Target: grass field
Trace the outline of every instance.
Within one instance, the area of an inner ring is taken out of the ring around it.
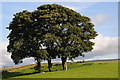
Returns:
[[[62,71],[62,69],[61,71],[62,67],[60,63],[54,63],[53,65],[53,69],[52,67],[53,72],[47,72],[48,71],[47,66],[47,64],[43,64],[42,67],[42,71],[46,72],[45,73],[38,73],[34,74],[34,72],[35,72],[33,68],[36,65],[32,65],[25,67],[26,66],[19,68],[8,71],[10,72],[2,75],[4,76],[1,77],[6,78],[118,78],[118,62],[114,61],[106,61],[102,62],[94,62],[78,63],[68,63],[68,68],[70,69]]]

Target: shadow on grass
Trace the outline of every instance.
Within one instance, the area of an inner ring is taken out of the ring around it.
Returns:
[[[25,73],[19,72],[8,72],[3,74],[2,73],[2,78],[5,79],[19,76],[31,75],[32,74],[37,74],[38,72]],[[78,64],[79,65],[69,66],[70,68],[68,69],[72,69],[77,67],[81,67],[93,65],[93,63],[87,63],[83,64],[80,65]],[[50,72],[60,71],[64,71],[60,68],[61,69],[57,68],[59,69],[54,69]],[[61,64],[55,64],[52,66],[61,66]],[[47,72],[49,71],[45,70],[47,69],[41,71]],[[70,63],[68,64],[72,64],[74,63]],[[33,69],[32,67],[31,69]]]
[[[37,72],[30,73],[26,73],[14,72],[10,72],[2,74],[2,79],[5,79],[18,76],[22,76],[26,75],[37,74]]]

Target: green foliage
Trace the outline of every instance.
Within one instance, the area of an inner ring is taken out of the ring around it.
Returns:
[[[23,11],[15,14],[14,13],[14,17],[8,28],[8,29],[12,31],[10,33],[8,36],[9,40],[9,44],[7,49],[12,55],[11,57],[15,63],[16,64],[21,63],[23,58],[29,57],[33,57],[42,59],[46,60],[50,60],[55,58],[58,57],[64,57],[65,59],[65,60],[61,60],[66,62],[66,59],[67,58],[71,59],[79,56],[83,56],[83,53],[86,52],[90,51],[93,49],[94,43],[91,41],[90,40],[95,38],[97,35],[96,31],[94,30],[94,26],[91,22],[91,20],[89,17],[83,16],[75,11],[72,11],[74,10],[62,6],[57,4],[47,4],[38,7],[37,10],[30,12],[26,10]],[[44,47],[45,49],[42,48]]]
[[[94,39],[97,35],[95,30],[94,32],[94,26],[91,22],[90,18],[82,15],[76,12],[71,9],[64,7],[60,5],[54,4],[46,4],[48,5],[44,5],[40,6],[33,12],[34,16],[33,18],[37,20],[35,23],[35,25],[37,25],[41,27],[42,28],[43,38],[43,43],[47,49],[48,53],[50,53],[51,58],[52,57],[55,55],[57,55],[59,57],[66,56],[71,59],[82,55],[83,52],[87,52],[92,50],[93,48],[94,43],[90,41],[90,39]],[[54,55],[51,55],[51,51],[52,53]],[[57,54],[53,53],[56,52]]]

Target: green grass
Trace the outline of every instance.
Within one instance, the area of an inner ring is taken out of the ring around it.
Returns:
[[[3,74],[3,78],[118,78],[118,63],[116,62],[106,62],[102,63],[98,62],[99,63],[93,62],[95,63],[70,63],[69,62],[68,67],[70,69],[62,71],[57,71],[62,69],[61,64],[53,64],[53,71],[55,72],[49,72],[41,73],[33,74],[34,70],[33,67],[21,70],[20,70],[13,72],[8,73],[6,76],[4,75]],[[43,65],[42,67],[42,71],[47,71],[48,69],[47,70],[47,65]]]

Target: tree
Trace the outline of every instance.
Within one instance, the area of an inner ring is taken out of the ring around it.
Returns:
[[[56,55],[55,49],[59,44],[60,43],[56,42],[60,40],[60,38],[51,33],[55,31],[52,30],[56,28],[50,28],[54,26],[50,21],[51,21],[50,18],[49,19],[47,15],[46,17],[46,12],[50,14],[50,12],[46,10],[38,10],[40,9],[33,11],[32,14],[33,20],[35,20],[34,25],[35,25],[38,32],[37,33],[37,38],[39,39],[42,46],[45,47],[45,48],[49,55],[46,57],[48,57],[47,62],[48,60],[48,68],[50,72],[52,67],[51,59],[52,59],[56,58],[57,54]]]
[[[9,26],[10,27],[6,27],[10,30],[11,30],[10,34],[8,36],[9,40],[9,44],[7,48],[7,51],[11,53],[12,53],[11,57],[13,60],[15,64],[17,64],[22,63],[22,59],[29,57],[34,57],[37,62],[37,68],[35,68],[39,71],[37,72],[40,72],[40,61],[41,63],[40,59],[45,59],[47,58],[47,54],[49,54],[44,50],[42,49],[42,45],[40,44],[38,39],[36,35],[36,29],[34,25],[34,21],[32,20],[32,16],[31,12],[25,10],[25,11],[20,12],[15,14],[13,19]]]
[[[80,15],[80,14],[73,10],[62,6],[57,4],[47,4],[45,5],[39,6],[36,10],[32,12],[24,11],[16,14],[15,17],[11,23],[9,27],[10,30],[12,30],[9,36],[10,43],[8,47],[8,51],[11,52],[12,52],[13,56],[20,56],[16,59],[15,60],[16,57],[13,58],[14,62],[17,61],[19,61],[20,62],[23,58],[28,57],[37,57],[36,61],[40,62],[38,59],[38,58],[48,60],[48,65],[49,71],[51,71],[52,63],[51,64],[51,59],[53,59],[57,57],[61,58],[62,62],[63,70],[66,70],[67,68],[67,64],[66,62],[67,58],[71,60],[76,57],[81,56],[83,56],[83,53],[86,52],[91,51],[93,48],[94,43],[90,40],[93,39],[97,36],[97,32],[94,30],[94,26],[91,22],[90,18],[85,16]],[[18,47],[17,49],[14,45],[16,41],[21,42],[17,45]],[[45,51],[46,52],[41,52],[42,49],[43,51],[43,46]],[[21,52],[25,54],[20,54]],[[21,32],[22,30],[22,34]]]
[[[36,11],[37,15],[39,15],[39,17],[36,17],[38,21],[39,25],[41,23],[44,28],[43,27],[44,32],[46,29],[45,39],[46,42],[43,42],[48,49],[49,49],[48,53],[51,55],[51,52],[50,51],[52,51],[56,52],[56,55],[59,57],[61,57],[63,68],[63,70],[67,69],[66,62],[67,58],[72,59],[79,56],[83,56],[83,54],[81,53],[87,52],[92,50],[93,48],[94,43],[91,41],[90,40],[95,38],[97,35],[96,31],[95,31],[93,26],[94,26],[91,22],[91,21],[89,17],[83,16],[76,12],[71,9],[64,7],[60,6],[62,5],[52,4],[46,4],[48,5],[43,5],[38,7]],[[53,57],[55,55],[53,52],[54,55],[50,57]],[[52,46],[49,46],[50,45]]]

